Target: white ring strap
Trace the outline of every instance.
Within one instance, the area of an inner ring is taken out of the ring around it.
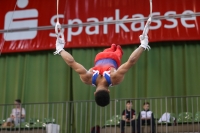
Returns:
[[[59,0],[57,0],[57,21],[55,27],[55,33],[57,34],[57,38],[59,38],[63,40],[64,40],[64,29],[62,28],[60,23],[59,22],[58,12],[59,8]]]
[[[64,29],[62,29],[60,24],[59,21],[58,13],[59,7],[59,0],[57,0],[57,21],[55,27],[55,33],[60,36],[63,36]]]
[[[149,0],[150,4],[150,12],[149,19],[148,19],[143,31],[142,36],[143,40],[144,38],[148,33],[149,29],[152,19],[152,0]]]

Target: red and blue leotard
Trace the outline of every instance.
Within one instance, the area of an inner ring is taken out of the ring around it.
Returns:
[[[94,60],[95,66],[94,65],[93,70],[92,85],[95,86],[96,86],[96,80],[98,76],[99,75],[100,75],[104,76],[109,86],[112,86],[112,84],[110,76],[110,69],[113,68],[117,69],[120,65],[121,63],[121,59],[123,52],[120,46],[116,48],[116,44],[114,47],[112,44],[111,48],[106,49],[102,52],[98,53],[95,58],[95,62]]]

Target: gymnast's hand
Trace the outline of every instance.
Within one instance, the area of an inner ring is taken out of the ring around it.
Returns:
[[[56,52],[55,50],[54,54],[59,54],[63,49],[65,44],[63,40],[58,38],[57,37],[56,44]]]
[[[61,54],[59,53],[63,50],[65,43],[64,34],[64,30],[62,29],[59,30],[61,31],[57,33],[56,47],[56,52],[55,50],[54,55],[59,54]]]
[[[146,51],[146,49],[149,50],[150,48],[150,46],[148,44],[148,36],[146,35],[145,34],[144,39],[142,35],[139,36],[139,37],[141,45],[140,46],[144,48]]]

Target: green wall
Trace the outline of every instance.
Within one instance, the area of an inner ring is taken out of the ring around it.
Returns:
[[[0,56],[0,104],[9,103],[13,103],[13,99],[20,98],[25,103],[49,102],[83,100],[94,100],[94,87],[83,84],[76,73],[68,67],[59,55],[54,56],[52,51],[42,51],[40,52],[32,52],[22,53],[4,54]],[[120,85],[110,88],[111,99],[128,98],[151,97],[174,96],[197,95],[200,93],[199,85],[200,86],[200,41],[191,41],[187,42],[168,42],[150,43],[152,50],[144,52],[137,63],[126,75],[124,80]],[[104,49],[102,48],[91,48],[87,49],[65,49],[73,55],[76,61],[84,65],[88,69],[93,66],[93,61],[96,54]],[[134,49],[139,46],[134,45],[123,46],[124,53],[122,62],[125,62]]]

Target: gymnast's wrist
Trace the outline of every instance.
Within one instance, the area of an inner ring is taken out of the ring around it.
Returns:
[[[139,45],[139,48],[142,48],[145,52],[145,47],[143,45]]]
[[[63,49],[62,48],[59,52],[59,54],[63,53],[61,52],[66,50]]]

